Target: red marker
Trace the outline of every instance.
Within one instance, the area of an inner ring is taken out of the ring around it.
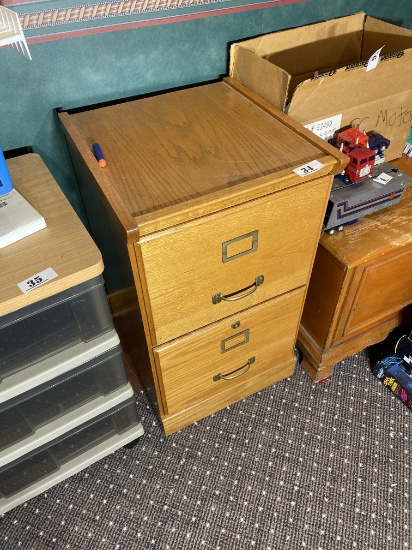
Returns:
[[[103,154],[100,146],[98,143],[94,143],[92,146],[93,152],[100,167],[102,167],[102,168],[106,166],[106,161]]]

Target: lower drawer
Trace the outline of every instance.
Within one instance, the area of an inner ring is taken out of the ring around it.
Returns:
[[[121,349],[120,345],[92,359],[87,363],[25,393],[0,405],[0,458],[2,451],[29,437],[43,426],[48,425],[57,419],[86,404],[90,407],[99,397],[108,395],[127,384],[127,379],[121,356]]]
[[[284,362],[290,360],[295,344],[305,293],[305,287],[298,289],[232,316],[154,349],[155,359],[167,414],[171,415],[236,386],[240,384],[249,383],[253,394],[253,379],[265,372],[280,368]]]
[[[141,436],[143,432],[136,409],[133,395],[127,401],[71,431],[63,436],[9,464],[0,469],[0,514],[32,497],[54,484],[104,456],[114,450],[110,442],[117,439],[123,445]],[[109,452],[102,453],[101,445]],[[127,438],[118,438],[123,434],[127,434]],[[72,463],[76,465],[75,472],[71,467]]]

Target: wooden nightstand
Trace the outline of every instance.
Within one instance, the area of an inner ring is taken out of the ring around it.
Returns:
[[[266,103],[243,88],[229,80],[85,111],[60,114],[94,235],[105,260],[107,282],[120,277],[128,287],[130,304],[137,293],[141,318],[137,312],[128,338],[138,354],[135,363],[139,376],[156,403],[166,434],[171,433],[234,402],[292,374],[295,366],[294,348],[305,295],[332,181],[332,174],[339,172],[346,157]],[[92,153],[93,141],[100,144],[107,160],[107,168],[99,167]],[[318,160],[321,168],[302,176],[294,170]],[[150,365],[146,367],[139,338],[143,326]]]
[[[314,381],[320,381],[332,375],[334,365],[346,357],[386,338],[389,332],[412,318],[412,282],[412,186],[410,182],[399,204],[363,218],[354,225],[346,227],[342,232],[331,235],[323,234],[318,248],[304,309],[297,344],[303,353],[303,366]],[[412,158],[405,157],[391,162],[406,173],[412,174]]]

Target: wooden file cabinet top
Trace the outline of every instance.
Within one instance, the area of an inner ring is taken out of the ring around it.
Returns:
[[[315,176],[339,171],[346,158],[333,148],[274,109],[275,114],[266,112],[224,82],[220,82],[71,114],[60,113],[61,120],[87,166],[112,205],[132,241],[146,235],[268,194],[313,178],[313,174],[303,178],[297,176],[292,170],[317,159],[325,166]],[[93,142],[99,142],[108,163],[105,169],[99,167],[92,153]]]
[[[295,360],[293,352],[304,299],[334,173],[341,171],[346,157],[277,110],[229,80],[86,111],[60,114],[85,202],[105,261],[107,271],[114,265],[105,258],[104,250],[126,250],[138,299],[150,360],[150,372],[137,365],[145,386],[154,386],[157,405],[167,434],[294,373]],[[99,142],[108,165],[101,169],[92,153],[93,142]],[[302,175],[295,170],[314,161],[320,162],[320,170]],[[102,224],[113,227],[99,240]],[[226,348],[221,342],[236,342]]]

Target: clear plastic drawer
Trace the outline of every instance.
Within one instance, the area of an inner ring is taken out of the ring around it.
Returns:
[[[109,440],[124,433],[129,432],[132,427],[136,427],[135,438],[139,437],[142,433],[142,429],[136,409],[134,395],[120,405],[69,432],[45,445],[18,459],[0,468],[0,511],[9,507],[6,500],[21,493],[18,500],[25,501],[24,494],[29,498],[33,495],[28,490],[37,483],[36,493],[40,493],[43,487],[38,484],[41,480],[45,480],[57,472],[67,464],[77,459],[77,470],[81,469],[80,465],[83,454],[88,454],[88,460],[86,466],[90,461],[90,454],[96,448],[96,457],[99,458],[100,448],[97,454],[97,447]],[[129,441],[133,439],[133,432],[129,438]]]
[[[96,357],[84,364],[0,405],[0,452],[31,436],[37,430],[76,409],[103,396],[107,396],[128,383],[122,359],[122,351],[120,345]]]
[[[88,342],[113,329],[113,322],[105,290],[103,277],[99,276],[67,290],[16,311],[0,317],[0,382],[5,378],[15,373],[80,342]]]

